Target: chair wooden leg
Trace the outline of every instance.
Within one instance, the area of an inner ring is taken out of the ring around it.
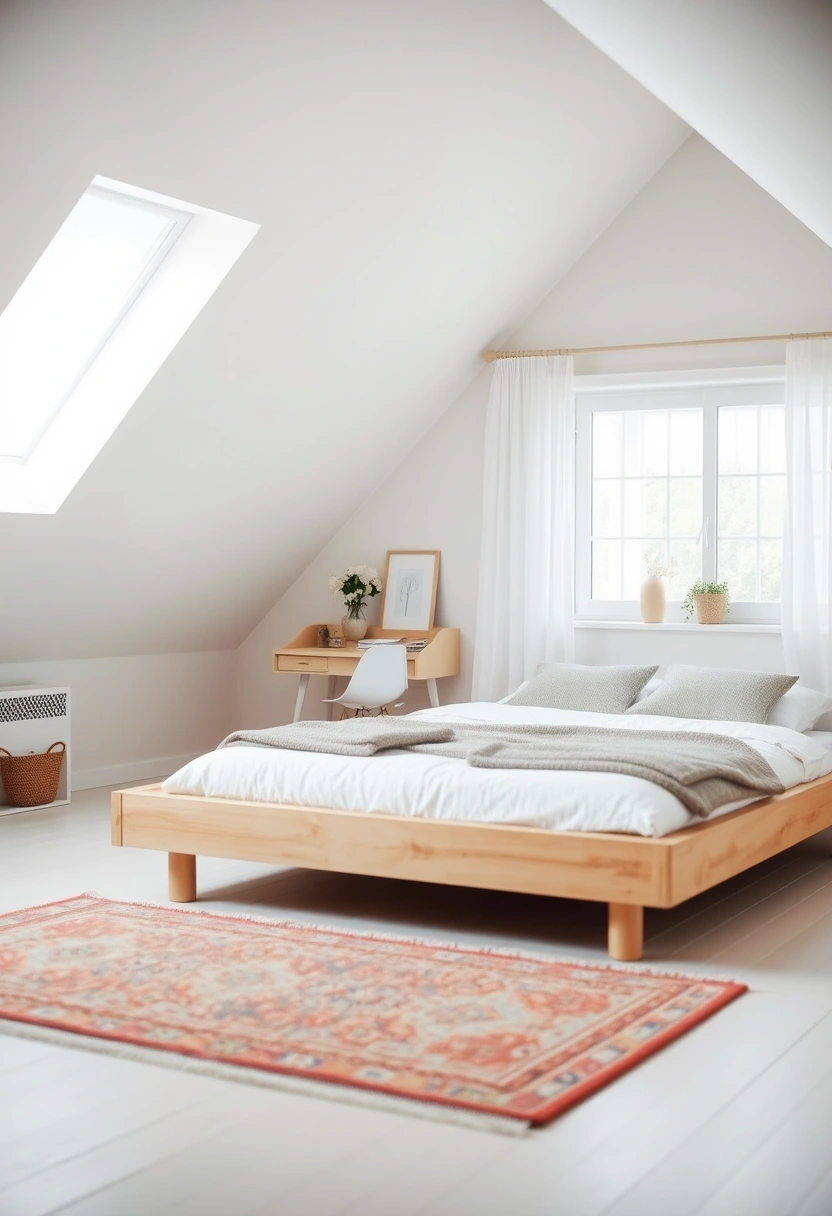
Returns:
[[[643,955],[643,906],[631,905],[610,902],[608,912],[608,952],[613,959],[620,961],[638,961]]]
[[[170,852],[168,856],[168,873],[169,901],[174,902],[191,902],[196,900],[196,856]]]

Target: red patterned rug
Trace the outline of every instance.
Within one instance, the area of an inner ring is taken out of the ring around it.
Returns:
[[[335,1083],[537,1123],[546,1122],[681,1035],[746,990],[736,984],[348,933],[322,928],[123,903],[85,896],[0,916],[0,1018],[267,1071]]]

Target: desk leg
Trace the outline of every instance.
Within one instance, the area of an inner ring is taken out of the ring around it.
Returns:
[[[427,689],[431,706],[435,708],[440,705],[436,681],[433,677],[426,680]]]
[[[299,678],[299,683],[294,713],[293,722],[297,722],[300,718],[302,713],[307,689],[310,677],[309,673],[302,673]]]

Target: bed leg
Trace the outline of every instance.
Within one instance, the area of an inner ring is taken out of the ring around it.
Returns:
[[[643,956],[643,906],[614,903],[610,902],[609,907],[608,930],[608,952],[613,959],[620,961],[637,961]]]
[[[196,859],[194,855],[182,854],[170,852],[168,856],[168,873],[169,901],[174,902],[191,902],[196,900]]]

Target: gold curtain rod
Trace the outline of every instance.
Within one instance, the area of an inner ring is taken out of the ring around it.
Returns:
[[[707,339],[645,343],[534,350],[485,350],[484,357],[487,362],[514,357],[535,357],[577,355],[595,353],[606,353],[706,346],[832,338],[832,331],[818,331],[820,332],[779,334]]]

